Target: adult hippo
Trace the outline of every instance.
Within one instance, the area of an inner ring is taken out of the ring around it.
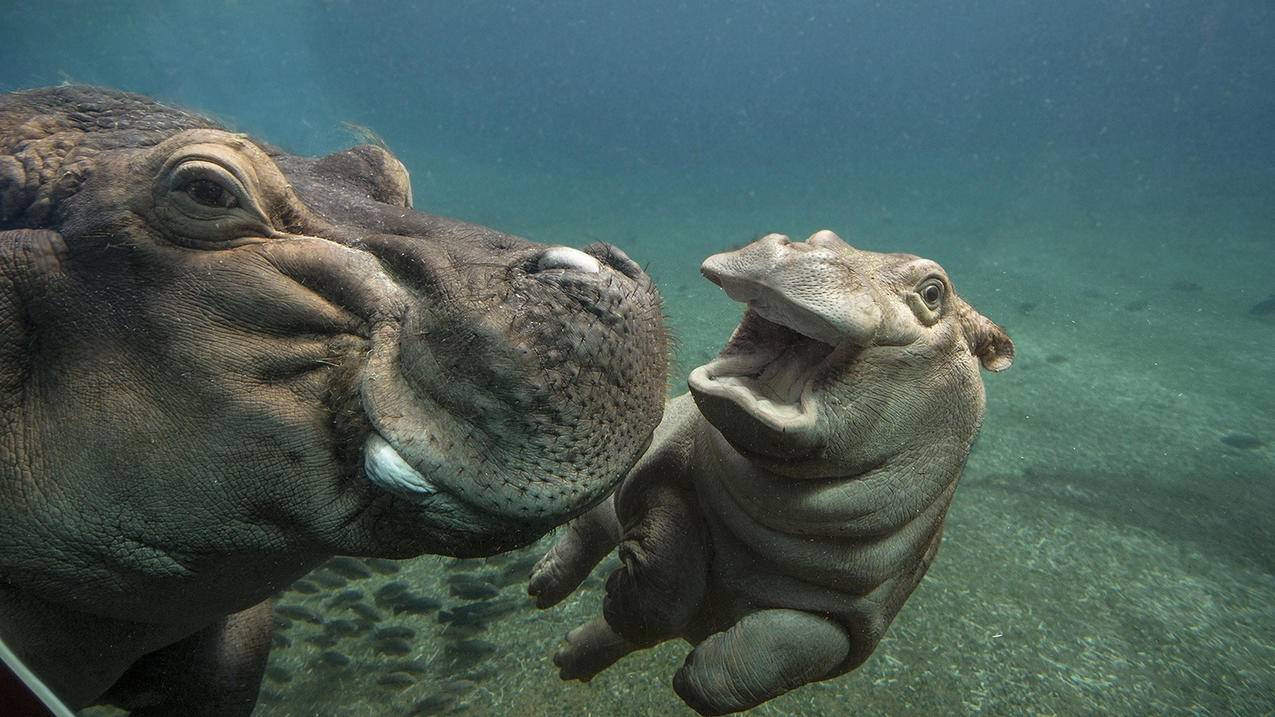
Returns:
[[[679,636],[696,645],[672,682],[679,695],[701,714],[721,714],[750,708],[798,686],[843,674],[865,662],[936,555],[948,506],[986,406],[980,367],[1001,372],[1012,364],[1014,345],[1006,333],[957,296],[944,270],[930,259],[857,250],[827,230],[799,243],[776,234],[704,261],[703,274],[749,308],[720,356],[690,373],[690,393],[671,400],[650,449],[609,500],[575,521],[535,569],[529,589],[542,608],[555,604],[574,589],[616,544],[622,564],[609,578],[603,616],[571,632],[555,657],[563,678],[587,680],[632,651]]]
[[[72,707],[103,701],[165,713],[240,714],[252,708],[269,641],[269,596],[335,553],[404,558],[427,552],[476,557],[524,544],[603,498],[642,453],[660,417],[665,384],[666,342],[657,292],[636,264],[610,245],[550,248],[489,229],[414,211],[407,170],[381,147],[362,146],[318,159],[293,156],[192,114],[133,95],[84,86],[10,93],[0,103],[0,636]]]

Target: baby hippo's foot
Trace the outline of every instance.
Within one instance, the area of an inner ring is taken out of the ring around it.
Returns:
[[[674,678],[674,689],[685,702],[702,715],[721,715],[751,708],[804,684],[825,678],[844,663],[851,647],[847,634],[839,625],[819,616],[795,610],[773,609],[751,613],[727,630],[710,636],[694,649]]]
[[[573,629],[565,637],[567,644],[558,650],[553,659],[555,665],[559,667],[561,680],[578,680],[586,682],[611,665],[639,647],[616,634],[603,619],[599,618],[591,622]]]
[[[604,558],[618,542],[619,528],[612,502],[608,499],[569,524],[555,544],[533,567],[527,591],[533,597],[538,608],[545,609],[557,604],[574,591],[588,576],[596,564]]]
[[[578,551],[572,539],[573,535],[569,534],[561,539],[535,564],[531,572],[527,592],[533,597],[538,608],[545,609],[557,604],[574,591],[590,572],[591,565],[582,565],[577,555]]]

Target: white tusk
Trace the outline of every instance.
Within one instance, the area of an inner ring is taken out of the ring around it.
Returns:
[[[601,269],[601,265],[597,259],[579,250],[564,246],[548,248],[540,257],[537,264],[538,270],[559,269],[564,269],[590,273],[598,273]]]
[[[372,482],[391,492],[418,497],[431,495],[438,492],[438,488],[431,483],[419,472],[412,468],[390,444],[378,434],[374,433],[365,441],[364,454],[364,463],[365,473]]]

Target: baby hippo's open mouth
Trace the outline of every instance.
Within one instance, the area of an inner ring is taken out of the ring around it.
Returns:
[[[689,377],[690,388],[698,395],[726,400],[772,430],[782,433],[802,432],[813,427],[818,418],[818,403],[813,398],[815,379],[836,347],[818,339],[807,336],[782,322],[782,315],[768,318],[758,306],[750,303],[748,310],[725,350],[711,362],[694,370]]]
[[[689,387],[703,415],[741,452],[789,458],[806,455],[822,447],[818,429],[821,379],[836,366],[843,366],[873,341],[882,313],[870,293],[864,291],[841,259],[847,247],[833,232],[822,231],[799,243],[779,234],[769,235],[735,251],[710,256],[700,268],[705,277],[722,287],[731,298],[749,307],[724,350],[711,362],[694,370],[689,377]]]

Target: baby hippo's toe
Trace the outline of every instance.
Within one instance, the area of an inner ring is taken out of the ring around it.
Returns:
[[[555,544],[533,567],[527,591],[533,597],[538,608],[545,609],[557,604],[573,592],[588,576],[592,570],[614,547],[619,538],[619,527],[611,501],[607,500],[573,521],[563,530]]]
[[[566,579],[568,571],[564,570],[564,562],[560,553],[560,545],[555,545],[532,568],[528,585],[528,593],[534,600],[537,608],[544,609],[558,604],[578,586],[578,581]]]
[[[578,680],[586,682],[637,647],[618,635],[606,624],[605,620],[600,618],[574,629],[565,636],[566,644],[556,652],[553,661],[559,669],[560,678],[564,680]]]

